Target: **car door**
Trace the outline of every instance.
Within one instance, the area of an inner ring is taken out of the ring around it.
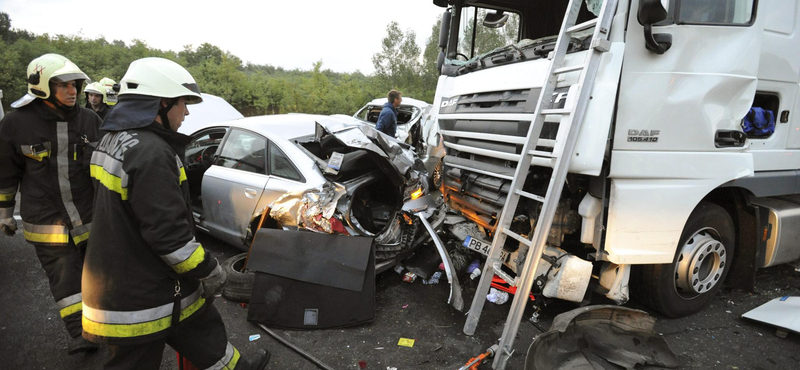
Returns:
[[[260,198],[269,180],[267,169],[267,139],[263,136],[251,131],[239,128],[232,128],[224,140],[212,166],[204,174],[202,185],[203,213],[206,227],[213,236],[234,246],[243,246],[248,226]]]
[[[268,156],[268,170],[270,175],[259,204],[266,206],[270,205],[276,199],[288,192],[302,190],[308,188],[307,181],[289,157],[274,141],[269,141]]]

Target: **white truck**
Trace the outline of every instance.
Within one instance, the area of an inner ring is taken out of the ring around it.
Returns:
[[[570,164],[567,179],[533,288],[535,294],[576,301],[583,300],[587,291],[599,291],[621,304],[629,299],[628,286],[634,298],[667,316],[680,317],[700,311],[725,282],[745,288],[753,285],[756,269],[800,261],[800,116],[791,112],[800,110],[800,21],[800,5],[797,0],[619,0],[608,34],[608,39]],[[446,7],[440,40],[440,72],[433,110],[447,154],[437,178],[447,205],[461,215],[449,221],[449,230],[470,248],[486,251],[502,209],[533,117],[568,0],[433,0],[435,6]],[[525,191],[544,196],[554,161],[544,156],[535,158],[525,181]],[[558,136],[570,128],[546,120],[536,151],[560,153],[564,145]],[[579,65],[593,45],[591,31],[572,36],[565,65]],[[522,201],[516,211],[513,226],[520,235],[528,235],[541,204]],[[509,237],[504,246],[505,271],[512,277],[520,267],[528,248]],[[577,82],[578,72],[561,74],[552,99],[554,104],[571,99],[570,86]],[[586,0],[578,16],[579,23],[595,18],[603,1]],[[497,40],[510,40],[507,45],[497,45]]]

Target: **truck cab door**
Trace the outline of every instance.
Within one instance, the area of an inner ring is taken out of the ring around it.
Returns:
[[[741,131],[741,121],[751,107],[756,91],[763,27],[755,7],[763,1],[748,0],[668,0],[668,19],[652,26],[653,34],[671,35],[671,47],[661,55],[646,49],[644,26],[638,21],[638,9],[646,0],[632,2],[629,14],[624,62],[620,86],[619,105],[614,142],[614,150],[675,151],[697,151],[710,152],[727,149],[741,151],[744,147],[744,139],[733,145],[723,139],[732,136],[731,131]]]

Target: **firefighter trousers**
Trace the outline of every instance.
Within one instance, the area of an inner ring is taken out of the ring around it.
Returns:
[[[228,341],[224,324],[220,315],[213,305],[209,305],[196,317],[178,324],[177,328],[167,329],[173,331],[166,337],[142,344],[130,345],[109,345],[109,358],[102,369],[109,370],[158,370],[161,364],[165,343],[192,363],[195,368],[203,369],[249,370],[249,364]]]
[[[82,314],[81,277],[86,245],[85,241],[76,246],[70,237],[68,244],[47,244],[33,243],[38,258],[45,272],[49,282],[49,287],[58,307],[60,315],[70,336],[74,338],[82,334]]]

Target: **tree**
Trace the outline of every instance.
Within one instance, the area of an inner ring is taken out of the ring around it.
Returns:
[[[421,85],[420,72],[420,49],[416,42],[416,35],[411,29],[403,33],[397,22],[392,21],[386,28],[387,36],[382,39],[382,50],[372,56],[372,60],[376,76],[383,82],[382,84],[386,89],[397,88],[403,91],[407,95],[411,95],[410,92],[419,90]]]
[[[422,92],[421,99],[428,102],[433,100],[438,79],[440,74],[437,68],[437,62],[440,51],[438,43],[442,20],[440,15],[432,27],[431,33],[427,40],[423,56],[423,60],[421,73],[422,87]]]

